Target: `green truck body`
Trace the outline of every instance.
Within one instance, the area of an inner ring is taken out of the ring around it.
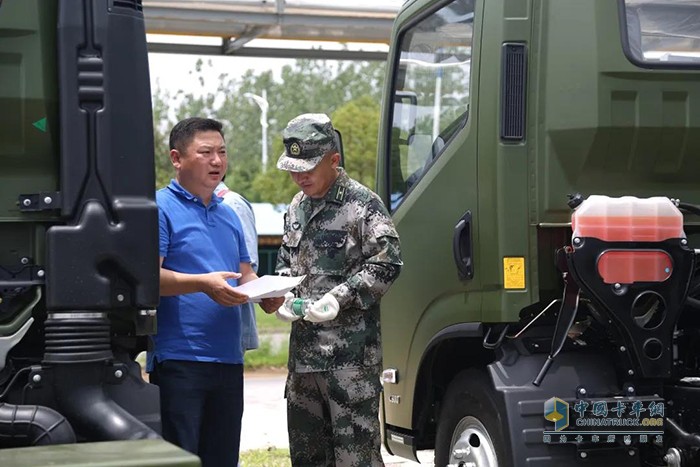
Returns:
[[[199,458],[161,440],[158,387],[145,383],[134,357],[146,348],[148,336],[156,330],[155,311],[159,298],[158,227],[155,186],[151,100],[144,21],[141,0],[5,0],[0,3],[0,455],[1,465],[118,465],[122,466],[199,465]]]
[[[561,303],[556,301],[524,334],[518,332],[564,292],[563,272],[556,265],[558,250],[572,243],[570,194],[674,198],[693,205],[700,202],[700,4],[690,1],[614,0],[475,0],[435,1],[407,1],[394,22],[379,141],[377,190],[391,211],[401,238],[404,266],[400,277],[382,301],[384,388],[382,418],[386,446],[391,452],[414,459],[416,450],[436,449],[436,465],[567,465],[588,458],[590,446],[582,442],[560,446],[544,444],[542,435],[550,423],[543,417],[542,400],[555,396],[576,402],[578,387],[596,387],[596,397],[623,396],[627,384],[649,387],[634,394],[654,394],[699,370],[678,362],[678,331],[695,332],[697,324],[680,318],[662,359],[675,352],[672,375],[630,376],[638,367],[621,364],[612,349],[631,346],[623,328],[620,340],[605,336],[614,347],[606,347],[590,336],[585,352],[567,341],[541,386],[532,385],[549,352]],[[459,427],[473,407],[490,405],[476,397],[463,408],[447,406],[462,394],[481,391],[494,395],[494,421],[475,425],[474,433],[494,438],[490,455],[459,452]],[[678,448],[680,434],[667,435],[661,445],[616,444],[612,455],[634,465]],[[690,207],[684,218],[688,244],[699,249],[698,219]],[[575,324],[593,314],[583,291]],[[673,416],[684,421],[686,431],[696,433],[700,426],[682,410]],[[698,313],[686,303],[678,315]],[[683,302],[687,291],[681,288],[674,295]],[[693,302],[694,269],[692,277],[688,303]],[[516,357],[518,365],[503,362]],[[595,335],[592,325],[585,336]]]
[[[146,466],[179,467],[197,467],[201,465],[197,457],[173,445],[162,440],[139,440],[137,441],[118,441],[65,444],[4,449],[0,451],[0,463],[6,467],[48,466],[63,467],[141,467]]]

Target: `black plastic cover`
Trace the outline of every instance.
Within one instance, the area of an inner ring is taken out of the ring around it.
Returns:
[[[124,307],[152,308],[157,305],[159,296],[158,219],[155,197],[155,174],[150,85],[143,12],[133,6],[141,3],[97,0],[62,0],[59,4],[57,37],[59,74],[61,161],[60,174],[61,214],[66,223],[51,228],[47,234],[47,307],[51,310],[73,309],[102,310]]]

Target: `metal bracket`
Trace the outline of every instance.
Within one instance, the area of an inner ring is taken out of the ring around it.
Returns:
[[[60,192],[39,192],[41,193],[29,194],[20,194],[18,200],[18,205],[21,212],[32,212],[50,210],[60,209],[61,200],[61,196]]]
[[[43,266],[28,263],[28,264],[15,268],[0,265],[0,294],[5,289],[13,289],[23,287],[28,287],[36,285],[42,285],[45,281],[45,270]]]
[[[493,324],[495,325],[488,326],[482,344],[485,349],[494,349],[499,348],[509,328],[509,324]],[[491,333],[495,329],[498,334],[495,341],[490,341]]]
[[[34,321],[34,318],[30,317],[20,328],[18,331],[11,335],[0,337],[0,370],[4,369],[6,365],[7,353],[20,342]]]
[[[0,265],[0,315],[12,307],[12,303],[14,299],[28,291],[30,287],[44,284],[45,280],[45,271],[43,267],[38,265],[30,264],[30,259],[25,257],[21,259],[23,265],[15,270]],[[37,303],[33,303],[32,307]],[[0,328],[4,327],[0,324]]]

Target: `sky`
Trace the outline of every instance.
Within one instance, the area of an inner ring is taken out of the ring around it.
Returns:
[[[266,59],[243,57],[228,57],[149,53],[149,65],[151,77],[151,87],[154,91],[158,86],[162,89],[171,91],[171,96],[181,89],[187,93],[204,94],[215,91],[218,80],[218,76],[222,73],[226,73],[233,77],[241,76],[248,69],[259,71],[273,70],[274,76],[279,76],[280,71],[285,64],[291,64],[294,60],[284,59]],[[204,89],[200,84],[194,71],[196,63],[201,58],[205,63],[212,62],[212,73],[210,79],[205,79]]]
[[[149,65],[152,91],[158,87],[174,94],[180,89],[187,93],[204,94],[215,91],[218,80],[218,76],[222,73],[226,73],[233,77],[241,76],[249,69],[260,71],[273,70],[277,76],[284,65],[293,63],[294,60],[246,57],[200,55],[162,53],[149,53]],[[212,45],[221,40],[216,38],[152,35],[148,34],[148,40],[157,42],[164,41],[175,43],[196,43],[206,45]],[[205,79],[205,88],[201,86],[194,71],[196,62],[200,59],[213,65],[211,79]],[[251,41],[251,44],[260,41]]]

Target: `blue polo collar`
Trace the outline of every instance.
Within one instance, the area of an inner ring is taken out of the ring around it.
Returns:
[[[175,179],[171,179],[171,181],[167,188],[171,191],[178,196],[187,200],[195,202],[203,205],[202,200],[198,197],[194,195],[189,192],[178,183]],[[218,196],[213,191],[211,198],[212,203],[209,205],[216,205],[220,204],[224,199]]]

